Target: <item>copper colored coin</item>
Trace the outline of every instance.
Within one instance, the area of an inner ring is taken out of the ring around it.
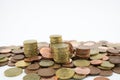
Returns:
[[[30,70],[26,68],[25,70],[24,70],[26,74],[33,73],[38,73],[38,70]]]
[[[100,65],[102,62],[102,60],[93,60],[89,62],[93,65]]]
[[[7,65],[13,67],[11,66],[15,66],[15,63],[11,61],[10,62],[9,60]]]
[[[71,68],[75,67],[74,66],[74,64],[72,63],[68,63],[70,64],[63,64],[62,67]]]
[[[24,59],[25,56],[21,54],[13,56],[13,59],[17,60],[21,60]]]
[[[109,56],[109,61],[114,64],[120,64],[120,56]]]
[[[58,80],[58,77],[56,76],[52,76],[54,77],[44,78],[42,76],[40,80]]]
[[[8,53],[4,54],[0,54],[1,56],[8,57],[12,56],[12,53]]]
[[[26,58],[23,60],[26,62],[30,62],[37,61],[41,61],[39,60],[43,58],[40,56],[32,56],[34,57]]]
[[[99,68],[92,66],[88,67],[90,68],[90,75],[95,75],[99,74],[101,70]]]
[[[100,74],[98,75],[103,76],[110,76],[114,73],[110,70],[101,70]]]
[[[45,58],[52,58],[52,56],[51,49],[48,47],[44,47],[40,49],[40,54]]]
[[[57,69],[61,68],[61,65],[59,64],[53,64],[55,65],[48,67],[50,68]]]
[[[107,56],[103,56],[102,60],[106,60],[104,61],[109,60],[109,57]]]
[[[51,68],[43,68],[38,70],[38,74],[43,77],[50,77],[54,75],[55,75],[55,70]]]
[[[17,54],[23,54],[24,52],[24,50],[22,49],[16,49],[12,50],[12,53]]]
[[[0,66],[4,66],[8,64],[8,61],[0,63]]]
[[[90,73],[90,69],[86,67],[77,67],[74,69],[77,74],[85,74],[86,75]]]
[[[32,70],[36,70],[40,68],[40,65],[37,63],[33,63],[35,64],[30,64],[27,68],[27,69]]]
[[[97,77],[93,79],[96,80],[111,80],[105,77]]]
[[[120,66],[119,67],[115,67],[111,70],[114,72],[120,74]]]
[[[11,49],[9,48],[2,48],[4,49],[0,49],[0,53],[7,53],[11,52]]]

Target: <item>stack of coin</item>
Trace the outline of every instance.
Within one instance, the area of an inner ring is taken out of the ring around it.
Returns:
[[[65,63],[69,62],[70,58],[69,57],[70,53],[69,49],[69,45],[64,43],[60,43],[62,44],[55,44],[53,47],[53,58],[56,63]]]
[[[76,48],[76,56],[81,58],[85,58],[83,59],[87,58],[86,59],[90,57],[90,48],[89,48],[85,46],[78,46],[80,47]]]
[[[50,43],[53,44],[57,44],[62,42],[62,36],[60,35],[51,35],[50,38]]]
[[[38,52],[37,41],[35,40],[27,40],[23,42],[24,46],[24,53],[26,57],[30,57],[35,56],[39,54]]]

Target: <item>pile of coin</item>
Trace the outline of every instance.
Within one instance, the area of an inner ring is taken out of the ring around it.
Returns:
[[[69,46],[70,45],[63,43],[59,44],[55,44],[53,47],[53,58],[56,63],[65,63],[69,62],[70,58],[69,53],[70,55]]]
[[[1,67],[5,65],[7,65],[11,67],[15,67],[17,68],[12,68],[5,70],[4,75],[7,77],[12,77],[20,75],[23,71],[27,74],[23,77],[23,80],[80,80],[92,75],[93,76],[100,76],[102,77],[97,77],[92,80],[110,80],[110,78],[111,77],[107,78],[108,76],[112,76],[113,72],[119,74],[120,74],[120,45],[119,45],[116,43],[111,43],[104,41],[96,42],[90,41],[86,42],[82,42],[82,44],[81,45],[78,41],[77,44],[75,41],[71,43],[70,44],[71,45],[73,46],[74,52],[72,51],[70,52],[69,44],[68,44],[67,44],[69,41],[67,43],[62,42],[62,41],[59,43],[51,43],[55,45],[53,47],[52,45],[53,54],[55,55],[50,55],[52,54],[51,50],[51,46],[47,46],[50,44],[45,42],[44,43],[42,42],[39,43],[39,47],[36,47],[36,41],[25,41],[26,44],[27,42],[27,47],[25,43],[24,46],[8,46],[0,47],[0,65]],[[70,53],[71,53],[75,56],[70,57]]]
[[[23,42],[24,46],[24,53],[26,57],[30,57],[35,56],[39,54],[38,51],[37,41],[35,40],[27,40]]]

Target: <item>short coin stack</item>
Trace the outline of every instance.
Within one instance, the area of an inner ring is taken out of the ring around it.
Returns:
[[[38,51],[37,42],[36,40],[28,40],[24,41],[23,45],[24,43],[24,53],[26,57],[30,57],[38,55]]]

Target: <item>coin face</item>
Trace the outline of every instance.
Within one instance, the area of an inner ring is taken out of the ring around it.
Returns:
[[[62,69],[58,69],[56,72],[56,76],[61,79],[69,79],[73,77],[75,72],[73,72],[75,71],[69,68],[60,68]]]
[[[98,77],[94,78],[94,80],[111,80],[109,78],[103,77]]]
[[[26,75],[23,77],[23,80],[40,80],[40,76],[37,74],[34,73],[30,73]]]
[[[37,63],[32,63],[34,64],[29,64],[31,65],[27,66],[27,69],[32,70],[36,70],[40,68],[40,65]]]
[[[90,59],[94,60],[101,59],[106,55],[104,54],[95,54],[97,55],[90,56]]]
[[[104,61],[100,60],[92,60],[89,62],[93,65],[99,65]]]
[[[90,69],[86,67],[77,67],[74,69],[77,74],[89,75],[88,74],[90,73]]]
[[[54,65],[54,61],[50,60],[41,60],[39,63],[41,67],[48,67]]]
[[[21,60],[24,59],[25,56],[21,54],[13,56],[13,59],[17,60]]]
[[[83,75],[77,74],[76,73],[73,77],[73,79],[78,80],[80,80],[86,77],[86,75],[81,74]]]
[[[18,60],[15,64],[16,67],[25,67],[31,64],[31,63],[26,62],[23,60],[19,61]]]
[[[99,68],[92,66],[89,67],[90,71],[90,75],[96,75],[100,73],[101,71]]]
[[[100,74],[98,75],[103,76],[110,76],[114,73],[110,70],[101,70]]]
[[[43,77],[50,77],[55,75],[55,70],[52,68],[41,68],[38,70],[38,74]]]
[[[7,77],[14,77],[19,75],[24,71],[20,68],[12,68],[5,70],[4,75]]]
[[[4,49],[0,49],[0,53],[7,53],[11,52],[11,49],[9,48],[2,48]]]
[[[83,67],[91,65],[89,64],[91,63],[87,60],[76,60],[72,62],[74,63],[73,64],[78,67]]]
[[[109,59],[110,62],[114,64],[120,64],[120,56],[110,56]]]
[[[101,66],[106,67],[110,68],[109,67],[111,68],[115,66],[115,65],[111,63],[108,61],[103,61],[101,65]]]
[[[114,72],[120,74],[120,67],[115,67],[111,70]]]

